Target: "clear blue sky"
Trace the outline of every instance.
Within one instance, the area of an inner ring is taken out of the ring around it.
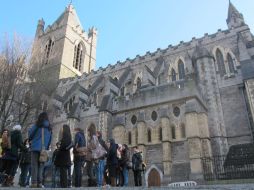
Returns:
[[[123,61],[127,58],[133,58],[138,54],[143,55],[147,50],[152,52],[159,48],[165,49],[169,44],[177,45],[180,41],[190,41],[192,37],[201,37],[206,33],[215,33],[219,28],[223,29],[227,29],[226,21],[228,8],[228,0],[73,0],[73,4],[76,10],[85,31],[91,26],[95,26],[99,32],[97,48],[97,68],[101,66],[104,67],[108,64],[115,64],[118,60]],[[71,0],[1,0],[0,23],[0,34],[2,38],[7,33],[10,37],[14,32],[26,38],[33,38],[36,28],[37,22],[39,18],[44,18],[46,25],[52,24],[64,10]],[[244,16],[246,22],[250,27],[253,33],[254,29],[254,0],[231,0],[236,7]]]

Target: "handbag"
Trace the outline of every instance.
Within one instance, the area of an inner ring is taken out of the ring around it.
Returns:
[[[87,148],[85,147],[76,147],[75,149],[78,156],[86,156],[87,154]]]
[[[107,153],[107,152],[102,146],[99,142],[97,137],[95,135],[94,139],[96,147],[96,148],[92,150],[92,158],[96,160],[97,159],[104,157]]]
[[[48,161],[48,153],[45,149],[45,147],[44,143],[45,145],[44,140],[44,128],[42,128],[42,150],[40,151],[39,162],[43,163]]]

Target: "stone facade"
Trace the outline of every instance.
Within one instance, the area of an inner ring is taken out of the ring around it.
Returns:
[[[35,45],[43,48],[48,46],[48,39],[53,39],[54,45],[48,54],[46,49],[46,62],[41,71],[45,74],[54,72],[58,85],[50,101],[55,110],[54,122],[54,134],[58,134],[59,127],[65,123],[70,124],[72,128],[81,127],[86,131],[90,126],[95,126],[97,130],[102,131],[104,139],[114,137],[117,143],[124,143],[132,147],[137,145],[142,151],[149,173],[151,167],[159,172],[163,184],[176,181],[193,180],[202,180],[203,169],[201,161],[202,157],[209,157],[213,155],[226,155],[229,148],[232,145],[252,142],[254,105],[254,38],[241,15],[230,2],[227,19],[228,29],[210,35],[206,34],[199,39],[194,38],[188,42],[182,42],[175,46],[170,45],[165,49],[159,49],[155,52],[148,52],[144,55],[137,55],[134,59],[127,58],[126,61],[95,70],[96,52],[96,39],[97,31],[92,27],[87,35],[82,29],[74,8],[71,4],[53,25],[44,30],[44,21],[40,20],[37,28]],[[80,50],[78,44],[82,45],[82,54],[77,54]],[[77,63],[81,63],[79,68],[75,69]],[[58,138],[53,138],[54,145]]]

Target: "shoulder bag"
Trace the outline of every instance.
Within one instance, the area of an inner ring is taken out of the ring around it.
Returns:
[[[48,161],[48,154],[45,148],[44,135],[44,128],[42,128],[42,137],[41,135],[42,141],[42,150],[40,152],[39,162],[43,163]]]

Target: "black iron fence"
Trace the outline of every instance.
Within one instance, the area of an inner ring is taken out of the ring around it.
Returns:
[[[254,155],[240,155],[242,156],[236,155],[230,155],[225,156],[218,156],[202,158],[203,169],[204,175],[204,179],[208,181],[216,180],[220,180],[241,179],[245,179],[254,178]]]

